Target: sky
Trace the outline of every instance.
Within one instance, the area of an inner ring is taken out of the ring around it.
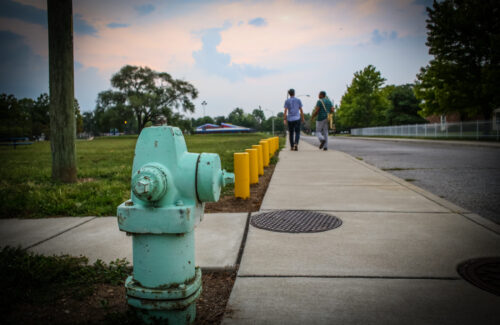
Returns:
[[[355,73],[372,63],[386,80],[386,84],[413,83],[420,68],[431,60],[426,44],[426,7],[431,5],[431,0],[335,0],[325,1],[269,0],[240,1],[232,0],[207,1],[199,0],[160,1],[98,0],[73,0],[75,79],[75,95],[83,111],[94,111],[97,93],[111,88],[110,77],[125,65],[146,66],[192,83],[199,90],[195,113],[186,115],[190,117],[201,117],[205,113],[201,103],[206,101],[205,114],[211,116],[227,115],[237,106],[249,113],[260,106],[267,117],[282,111],[288,88],[294,88],[302,101],[305,113],[313,110],[319,91],[324,90],[337,105]],[[35,98],[48,90],[48,39],[46,0],[0,0],[0,93],[14,94],[18,98],[26,97]]]

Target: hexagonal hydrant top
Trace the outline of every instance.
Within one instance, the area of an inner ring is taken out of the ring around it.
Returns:
[[[131,306],[140,310],[144,320],[150,322],[157,318],[167,320],[171,323],[189,323],[195,320],[195,301],[201,291],[201,271],[195,267],[194,252],[194,228],[202,219],[205,202],[218,201],[222,186],[234,182],[234,175],[221,170],[220,158],[217,154],[197,153],[188,153],[182,132],[178,128],[169,126],[158,126],[143,129],[136,144],[131,183],[131,199],[120,205],[117,210],[119,229],[133,235],[133,275],[127,279],[126,284],[128,302]]]

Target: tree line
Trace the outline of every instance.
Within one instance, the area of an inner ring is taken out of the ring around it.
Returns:
[[[336,111],[335,115],[336,127],[340,131],[356,127],[363,127],[387,125],[396,125],[426,123],[426,120],[419,114],[420,108],[419,104],[420,102],[416,97],[414,91],[414,84],[394,85],[383,86],[385,79],[374,66],[370,65],[355,73],[351,83],[342,97],[340,106]]]
[[[342,128],[419,123],[426,122],[421,117],[458,113],[461,120],[474,119],[491,119],[493,110],[500,107],[500,42],[500,2],[496,0],[445,0],[433,2],[432,7],[427,8],[427,45],[433,58],[417,75],[414,84],[396,86],[392,85],[383,87],[385,80],[377,69],[370,65],[354,74],[354,78],[342,98],[339,110],[336,112],[337,124]]]
[[[45,140],[49,138],[50,134],[49,95],[47,93],[43,93],[35,100],[28,98],[17,99],[13,94],[8,95],[4,93],[0,95],[0,138],[19,137],[27,137],[32,139],[44,136]],[[79,102],[74,98],[74,104],[77,133],[83,132],[84,128],[84,122],[80,110]]]

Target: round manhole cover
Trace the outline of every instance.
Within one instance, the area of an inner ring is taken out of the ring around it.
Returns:
[[[476,286],[484,290],[494,294],[500,296],[500,257],[488,257],[484,258],[473,259],[463,263],[458,266],[458,273],[466,280]]]
[[[250,223],[257,228],[278,232],[299,233],[320,232],[330,230],[338,227],[343,223],[340,219],[330,215],[311,211],[297,210],[277,210],[252,216]]]

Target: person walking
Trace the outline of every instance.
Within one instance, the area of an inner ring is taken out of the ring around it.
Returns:
[[[320,91],[318,96],[319,98],[316,104],[314,111],[312,115],[311,120],[316,116],[318,116],[316,122],[316,133],[320,142],[319,149],[328,150],[328,125],[329,127],[328,114],[333,112],[333,104],[327,96],[325,91]]]
[[[302,106],[300,99],[296,98],[294,89],[289,89],[288,93],[290,97],[285,101],[284,108],[284,124],[288,125],[290,146],[291,150],[297,151],[300,137],[300,121],[304,122],[304,116]]]

